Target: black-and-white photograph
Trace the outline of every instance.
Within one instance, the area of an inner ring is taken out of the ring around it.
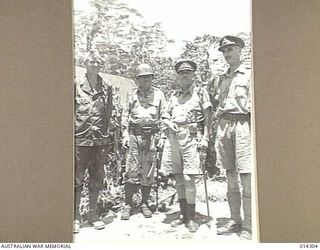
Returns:
[[[74,149],[74,239],[76,243],[89,242],[93,243],[117,241],[146,240],[196,240],[217,242],[258,241],[257,205],[254,151],[253,110],[253,76],[251,22],[251,0],[200,0],[196,1],[150,0],[74,0],[73,20],[74,24]]]

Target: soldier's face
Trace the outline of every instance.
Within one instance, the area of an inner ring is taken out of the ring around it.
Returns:
[[[227,63],[231,65],[236,63],[240,61],[241,49],[239,46],[231,45],[229,46],[225,46],[227,47],[222,48],[222,52],[225,59]]]
[[[136,78],[136,82],[139,87],[144,88],[150,87],[152,83],[153,77],[153,75],[141,75]]]
[[[182,88],[186,88],[191,87],[192,83],[193,85],[194,77],[194,72],[192,71],[185,70],[187,71],[180,71],[178,74],[178,78]]]
[[[100,72],[102,64],[98,59],[91,57],[90,57],[86,60],[85,65],[88,73],[96,73],[96,74]]]

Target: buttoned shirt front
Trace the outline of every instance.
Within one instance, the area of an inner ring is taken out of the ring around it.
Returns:
[[[167,112],[164,117],[165,118],[171,119],[172,122],[179,124],[187,124],[204,121],[204,113],[203,111],[212,106],[211,104],[209,96],[206,90],[202,88],[198,87],[191,86],[187,91],[178,90],[173,94],[168,103]]]
[[[238,68],[232,75],[229,70],[224,74],[219,77],[221,77],[215,98],[219,103],[217,111],[220,116],[225,113],[236,114],[247,114],[251,112],[251,69],[247,68],[242,64]]]
[[[144,125],[156,125],[161,126],[161,119],[160,119],[164,112],[165,106],[165,97],[162,91],[154,86],[150,86],[150,87],[146,93],[139,89],[140,88],[135,88],[130,91],[127,96],[125,108],[123,112],[123,119],[122,124],[124,131],[128,131],[130,124],[139,125],[143,126]]]
[[[106,145],[108,142],[108,136],[107,129],[108,123],[109,118],[107,117],[110,112],[108,105],[108,91],[111,91],[111,88],[104,82],[100,76],[98,78],[98,82],[95,88],[92,88],[86,76],[81,79],[77,79],[75,83],[75,142],[77,146],[97,146]]]

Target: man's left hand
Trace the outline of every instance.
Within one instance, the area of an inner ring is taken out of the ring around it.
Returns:
[[[158,149],[162,150],[164,146],[165,140],[164,138],[160,138],[156,146]]]
[[[208,147],[208,140],[202,138],[199,142],[198,145],[198,149],[202,151],[206,151],[206,150]]]

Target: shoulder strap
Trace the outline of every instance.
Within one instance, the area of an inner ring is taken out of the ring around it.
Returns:
[[[202,91],[204,91],[202,87],[197,87],[198,89],[197,88],[197,93],[198,95],[200,100],[199,105],[200,103],[201,110],[203,110],[203,106],[202,103],[204,92]]]
[[[218,75],[216,79],[214,81],[214,85],[213,86],[215,94],[216,93],[223,80],[223,79],[222,75]]]

